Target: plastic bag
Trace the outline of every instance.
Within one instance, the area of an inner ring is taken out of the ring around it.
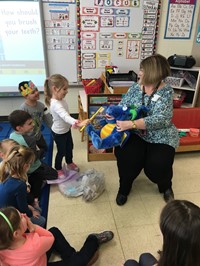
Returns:
[[[78,173],[76,173],[71,179],[61,183],[61,184],[58,185],[61,192],[62,193],[67,196],[70,197],[77,197],[82,195],[83,193],[82,179],[84,174]]]
[[[83,193],[83,199],[86,201],[91,201],[95,199],[101,195],[105,189],[105,183],[104,174],[96,171],[95,169],[91,169],[87,171],[86,170],[85,174],[82,179]]]
[[[104,174],[96,171],[95,169],[90,169],[83,173],[77,173],[73,175],[71,179],[66,181],[59,184],[58,185],[61,192],[63,194],[69,197],[77,197],[83,195],[83,199],[86,201],[91,201],[95,199],[101,195],[105,189],[105,183]]]

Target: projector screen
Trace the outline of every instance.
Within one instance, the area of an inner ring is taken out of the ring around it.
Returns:
[[[47,65],[45,62],[44,41],[42,28],[42,5],[40,0],[24,1],[7,1],[1,0],[0,3],[0,97],[15,96],[19,96],[18,85],[21,81],[32,80],[41,92],[42,91],[45,78],[47,74]]]

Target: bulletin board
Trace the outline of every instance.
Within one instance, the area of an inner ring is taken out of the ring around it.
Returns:
[[[99,78],[106,65],[114,65],[118,66],[121,73],[128,72],[132,70],[138,73],[140,61],[154,53],[156,46],[155,44],[158,27],[160,0],[69,0],[56,0],[52,1],[48,0],[43,0],[44,23],[45,27],[47,53],[49,70],[50,74],[59,73],[67,77],[70,83],[79,83],[82,79],[91,78]]]
[[[196,0],[183,0],[179,1],[173,0],[169,0],[168,5],[168,9],[166,26],[165,33],[165,39],[190,39],[193,22],[196,5]]]
[[[86,78],[99,78],[106,65],[110,65],[117,66],[122,74],[132,70],[137,73],[139,69],[140,61],[145,58],[153,54],[155,50],[158,25],[160,2],[159,0],[148,1],[144,0],[80,0],[80,39],[81,43],[80,47],[81,53],[79,65],[82,67],[79,70],[79,77]]]
[[[47,56],[50,75],[57,73],[61,74],[67,78],[70,84],[77,84],[78,80],[78,76],[77,41],[77,6],[75,0],[57,1],[56,0],[52,1],[47,0],[43,0],[43,5],[44,21],[46,41]]]

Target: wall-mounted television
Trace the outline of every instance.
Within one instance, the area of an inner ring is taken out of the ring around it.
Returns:
[[[18,89],[18,85],[21,81],[32,80],[41,92],[43,89],[44,81],[47,75],[47,66],[46,55],[44,47],[43,20],[42,1],[38,0],[22,1],[10,1],[1,0],[0,3],[0,97],[17,96],[19,95]]]

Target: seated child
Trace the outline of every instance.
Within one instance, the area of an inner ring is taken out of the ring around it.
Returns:
[[[31,190],[35,195],[35,199],[36,207],[38,203],[37,200],[40,196],[41,190],[42,184],[43,186],[43,181],[57,179],[58,175],[57,171],[50,166],[44,163],[39,159],[40,157],[40,151],[37,147],[35,138],[31,135],[30,134],[33,130],[34,126],[33,124],[33,120],[30,114],[25,111],[21,110],[15,110],[10,114],[8,119],[11,125],[14,130],[15,131],[10,134],[10,138],[15,140],[16,141],[20,144],[31,148],[34,151],[35,155],[35,160],[31,165],[29,170],[28,171],[28,180],[31,186]]]
[[[0,141],[0,159],[3,160],[7,157],[7,155],[12,147],[19,144],[16,141],[12,139],[2,139],[4,140]]]
[[[9,153],[14,147],[18,146],[18,149],[20,145],[15,140],[11,139],[2,139],[4,140],[0,141],[0,159],[5,160],[9,154]],[[27,179],[26,183],[27,187],[27,198],[28,202],[30,205],[34,205],[34,197],[32,193],[31,192],[31,187]]]
[[[23,110],[29,113],[33,119],[34,127],[32,134],[35,137],[38,148],[39,146],[41,158],[39,159],[42,159],[48,147],[44,138],[41,131],[42,124],[44,121],[46,125],[50,128],[51,128],[52,124],[52,117],[48,110],[48,109],[43,103],[39,101],[40,95],[38,89],[34,83],[30,80],[31,81],[22,81],[19,85],[18,89],[22,96],[24,96],[25,101],[21,105],[19,109]]]
[[[159,255],[158,261],[151,253],[144,253],[140,255],[139,262],[135,260],[131,259],[126,261],[123,265],[126,266],[196,266],[200,265],[200,207],[191,202],[186,200],[170,200],[167,204],[163,209],[160,216],[160,228],[163,238],[163,242],[162,251],[159,251],[160,257]]]
[[[33,222],[39,225],[45,226],[46,219],[40,215],[40,211],[32,206],[28,205],[27,198],[27,187],[26,183],[27,179],[27,172],[31,164],[34,160],[34,153],[30,148],[19,145],[13,147],[10,152],[7,156],[2,162],[0,168],[0,207],[12,206],[18,209],[20,212],[25,213],[30,217]]]
[[[105,231],[98,234],[94,233],[89,235],[80,251],[77,252],[67,241],[59,229],[55,227],[50,228],[49,231],[44,229],[37,225],[33,224],[25,214],[21,214],[19,211],[12,207],[7,207],[9,208],[0,209],[0,264],[12,266],[20,265],[27,266],[31,265],[34,266],[48,266],[52,265],[63,266],[67,265],[70,266],[86,266],[93,265],[98,258],[98,250],[101,244],[105,243],[111,240],[114,235],[112,231]],[[56,262],[49,262],[50,255],[55,251],[61,256],[61,260]]]

